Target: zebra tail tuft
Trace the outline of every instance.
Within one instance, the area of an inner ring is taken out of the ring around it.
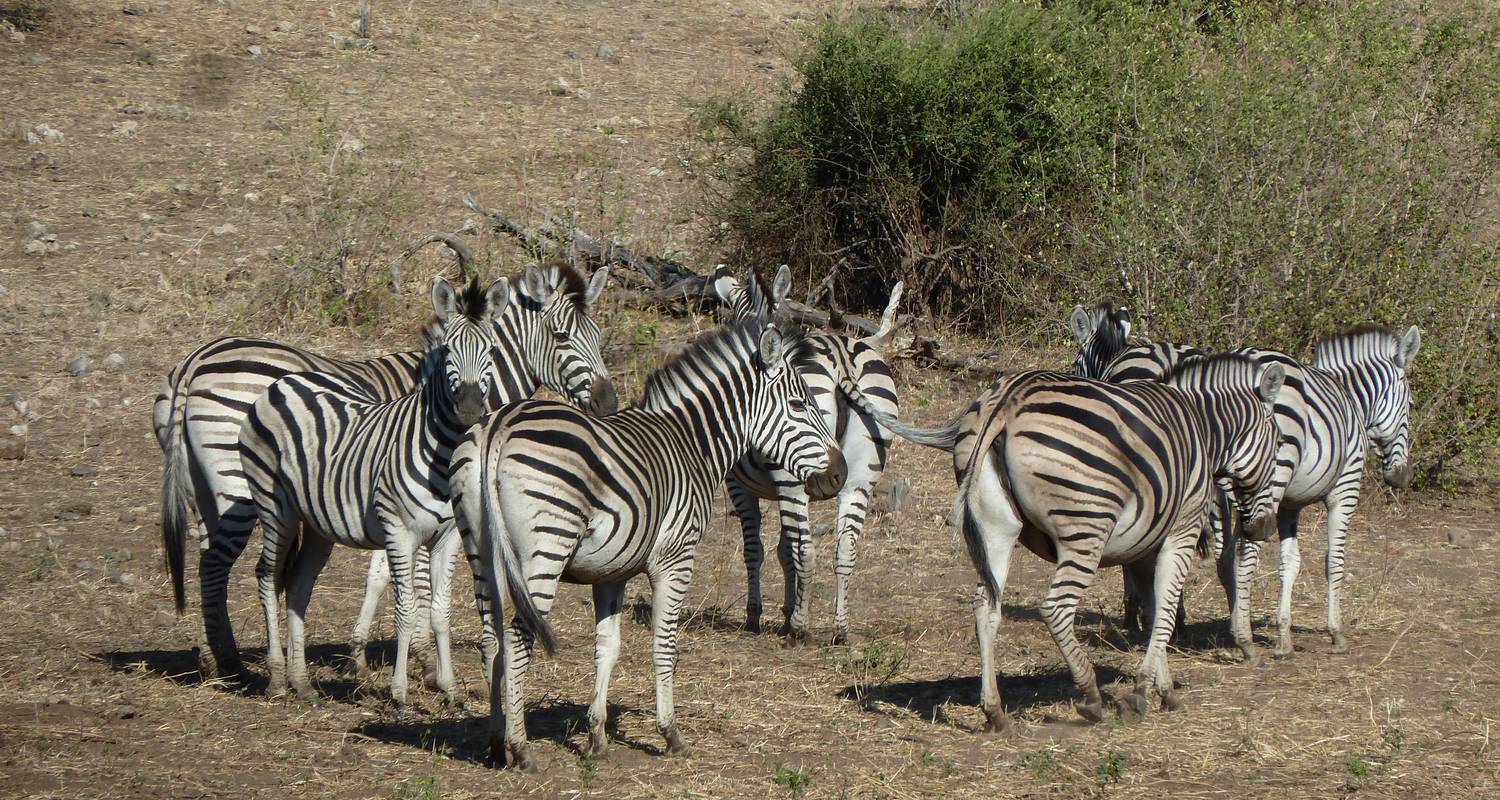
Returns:
[[[174,408],[169,426],[161,483],[161,530],[166,570],[171,575],[176,613],[181,616],[186,609],[185,574],[185,558],[192,527],[193,499],[189,486],[187,446],[183,429],[186,420],[180,418],[185,412]]]
[[[551,656],[556,650],[555,633],[546,619],[536,607],[529,593],[521,559],[508,530],[499,514],[498,484],[488,475],[491,459],[487,451],[479,457],[480,467],[470,473],[479,476],[481,505],[481,526],[485,536],[497,538],[503,566],[506,590],[521,622],[538,640],[546,653]]]

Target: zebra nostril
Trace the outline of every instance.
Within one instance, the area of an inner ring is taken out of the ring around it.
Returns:
[[[1388,468],[1383,471],[1383,479],[1390,487],[1401,489],[1408,487],[1415,476],[1409,462],[1404,462],[1392,468]]]

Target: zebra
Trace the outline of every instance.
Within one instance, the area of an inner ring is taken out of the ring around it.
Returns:
[[[256,572],[266,621],[271,695],[285,693],[288,683],[299,698],[316,699],[307,674],[303,626],[312,588],[336,543],[385,551],[395,583],[397,618],[397,652],[390,693],[399,708],[406,701],[406,667],[414,607],[411,567],[418,546],[432,549],[431,570],[439,690],[451,693],[453,678],[445,611],[451,563],[457,544],[448,497],[446,465],[457,440],[487,412],[499,378],[493,352],[498,336],[493,321],[509,304],[509,279],[501,277],[482,292],[476,279],[460,294],[440,275],[432,281],[432,300],[443,335],[425,354],[414,391],[390,401],[374,397],[358,384],[322,373],[295,373],[275,381],[254,403],[240,426],[240,459],[263,532],[264,543]],[[287,649],[281,650],[278,597],[287,595]]]
[[[811,353],[804,375],[810,400],[830,430],[836,431],[849,472],[842,486],[803,482],[753,450],[735,466],[726,482],[731,503],[742,526],[747,586],[745,625],[748,632],[761,632],[762,599],[760,573],[764,557],[759,500],[778,501],[782,531],[777,553],[784,577],[783,630],[789,642],[807,641],[808,593],[814,551],[808,529],[808,501],[838,497],[833,644],[842,644],[848,641],[847,595],[873,487],[881,480],[891,440],[870,415],[846,400],[842,386],[852,383],[872,407],[895,417],[900,410],[893,377],[884,355],[895,335],[896,317],[903,286],[900,282],[893,289],[876,334],[860,338],[837,334],[810,334],[806,337]],[[741,317],[757,313],[744,286],[727,267],[720,266],[712,276],[712,290],[732,313]],[[773,305],[784,299],[790,287],[790,270],[783,265],[772,284],[771,301]]]
[[[195,635],[199,671],[207,678],[241,672],[226,605],[228,573],[247,542],[256,518],[238,456],[239,425],[253,403],[273,381],[295,372],[317,371],[360,386],[372,397],[391,400],[414,389],[423,351],[396,353],[362,361],[333,360],[295,347],[263,339],[225,337],[198,348],[169,373],[154,408],[154,428],[165,457],[162,478],[162,538],[178,612],[185,612],[185,552],[193,530],[198,535],[203,616]],[[543,384],[593,410],[607,413],[615,407],[615,392],[600,352],[600,331],[590,313],[608,281],[608,268],[596,272],[588,282],[566,265],[527,266],[510,293],[510,302],[496,321],[499,345],[494,354],[500,379],[493,396],[497,403],[525,398]],[[431,234],[415,242],[406,252],[433,241],[443,241],[456,251],[465,274],[473,258],[462,241],[448,234]],[[368,622],[360,623],[351,645],[357,667],[363,666]],[[375,552],[371,561],[384,566],[384,555]]]
[[[1231,351],[1263,363],[1280,363],[1286,375],[1285,389],[1275,411],[1283,441],[1277,455],[1277,482],[1283,485],[1277,523],[1281,550],[1276,657],[1292,656],[1291,595],[1300,566],[1297,525],[1300,509],[1321,500],[1327,509],[1328,550],[1325,565],[1328,589],[1328,627],[1332,653],[1347,653],[1348,645],[1342,630],[1339,596],[1343,580],[1348,524],[1358,501],[1365,451],[1374,444],[1386,484],[1403,489],[1411,481],[1409,416],[1410,390],[1405,372],[1421,346],[1419,328],[1411,325],[1398,337],[1393,329],[1365,324],[1319,342],[1310,367],[1281,352],[1250,348]],[[1229,596],[1231,632],[1246,661],[1255,664],[1263,663],[1252,641],[1248,604],[1248,585],[1258,565],[1261,542],[1252,538],[1224,536],[1230,520],[1215,518],[1215,538],[1225,543],[1218,567],[1219,579]],[[1111,359],[1105,377],[1111,380],[1160,380],[1170,368],[1161,351],[1149,346],[1123,349]],[[1087,342],[1080,341],[1079,363],[1086,361],[1085,348],[1118,338],[1102,330]],[[1092,319],[1101,327],[1115,325],[1122,335],[1128,331],[1128,320],[1122,328],[1117,318],[1102,314]],[[1127,620],[1129,616],[1131,587],[1127,586]]]
[[[556,646],[548,619],[559,581],[592,584],[596,623],[595,684],[588,712],[589,752],[601,756],[606,749],[607,687],[619,651],[619,626],[626,580],[644,572],[652,583],[653,662],[656,680],[656,725],[670,755],[688,752],[675,723],[673,693],[678,616],[692,576],[696,544],[709,521],[713,496],[731,469],[752,446],[805,482],[825,473],[836,484],[846,469],[834,435],[810,405],[803,373],[813,355],[802,333],[760,316],[737,320],[705,334],[649,376],[639,405],[598,419],[559,403],[535,400],[509,405],[472,430],[453,454],[451,480],[456,518],[467,550],[480,553],[475,583],[486,588],[480,607],[495,606],[486,618],[491,637],[503,639],[503,655],[490,674],[490,753],[495,762],[530,770],[523,714],[524,682],[536,639],[549,654]],[[503,631],[502,585],[517,616]]]
[[[1060,373],[1024,372],[1000,378],[951,423],[936,429],[912,428],[887,418],[880,421],[899,436],[952,452],[958,488],[954,509],[979,578],[974,611],[981,658],[981,702],[989,732],[1007,727],[996,682],[993,648],[1010,556],[1017,542],[1058,566],[1041,611],[1083,697],[1076,708],[1091,723],[1103,720],[1103,707],[1094,672],[1074,633],[1075,610],[1099,567],[1155,558],[1155,606],[1149,644],[1137,672],[1134,692],[1118,701],[1122,715],[1144,715],[1147,694],[1154,685],[1166,710],[1179,706],[1164,655],[1175,624],[1174,609],[1196,544],[1200,549],[1216,477],[1233,484],[1239,513],[1249,527],[1264,531],[1274,520],[1273,458],[1280,439],[1271,411],[1284,377],[1278,364],[1262,365],[1238,355],[1184,361],[1166,383],[1110,384]]]

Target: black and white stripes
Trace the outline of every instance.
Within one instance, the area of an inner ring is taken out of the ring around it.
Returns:
[[[753,447],[804,482],[821,473],[844,471],[835,439],[809,402],[801,371],[809,358],[806,340],[757,316],[706,334],[650,376],[640,405],[598,419],[556,402],[531,401],[510,405],[476,428],[456,450],[452,461],[455,510],[467,549],[478,554],[480,601],[491,637],[503,638],[502,657],[492,670],[490,744],[493,758],[528,767],[522,698],[534,637],[551,651],[555,640],[547,620],[560,581],[593,584],[596,625],[596,682],[588,714],[592,752],[605,749],[606,691],[619,648],[619,625],[626,579],[644,572],[652,582],[653,659],[657,690],[656,723],[672,753],[686,750],[676,728],[672,698],[678,616],[692,575],[696,545],[709,522],[711,500],[731,467]],[[517,619],[502,631],[501,606],[508,596]]]

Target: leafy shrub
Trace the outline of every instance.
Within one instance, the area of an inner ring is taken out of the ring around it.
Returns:
[[[1500,158],[1500,12],[1486,5],[1445,4],[1443,9],[1370,0],[1339,4],[1077,0],[1049,4],[996,0],[966,15],[917,17],[867,13],[829,22],[815,36],[784,99],[758,117],[720,102],[711,116],[715,132],[744,147],[721,204],[734,255],[754,263],[797,263],[820,280],[839,261],[841,301],[856,307],[877,306],[896,280],[906,280],[910,301],[981,331],[1026,337],[1060,334],[1066,308],[1104,296],[1132,306],[1144,333],[1214,347],[1254,344],[1306,355],[1314,338],[1360,321],[1421,325],[1425,336],[1415,372],[1417,457],[1430,479],[1500,441],[1500,274],[1496,271],[1493,181]]]

